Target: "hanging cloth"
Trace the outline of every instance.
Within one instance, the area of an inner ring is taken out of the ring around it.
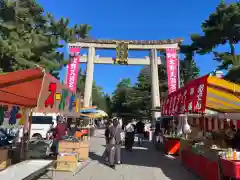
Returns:
[[[26,109],[22,108],[24,109],[21,109],[21,118],[19,122],[19,125],[24,125],[25,120],[26,116]]]
[[[4,110],[3,106],[0,106],[0,125],[2,125],[4,120]]]
[[[19,110],[19,107],[17,106],[13,106],[11,112],[10,111],[9,125],[15,125],[16,124],[16,120],[17,120],[16,116]]]

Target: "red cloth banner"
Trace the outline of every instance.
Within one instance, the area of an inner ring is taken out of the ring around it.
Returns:
[[[67,76],[66,83],[70,90],[74,92],[76,92],[77,81],[79,68],[80,58],[80,56],[78,55],[80,52],[80,48],[73,47],[72,49],[70,46],[70,61],[67,66]]]
[[[178,88],[178,64],[177,53],[175,48],[167,48],[166,51],[166,61],[167,67],[168,83],[168,93],[170,94],[177,90]]]
[[[167,99],[164,103],[164,107],[163,114],[164,115],[183,114],[187,112],[194,113],[202,113],[205,111],[206,107],[207,86],[207,81],[208,75],[207,75],[194,80],[190,82],[185,86],[170,94],[169,94]]]

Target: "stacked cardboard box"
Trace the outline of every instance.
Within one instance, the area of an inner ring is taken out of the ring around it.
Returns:
[[[7,168],[10,164],[11,166],[11,159],[9,159],[8,152],[8,150],[6,149],[0,149],[0,170]]]
[[[79,161],[82,160],[87,160],[89,156],[89,144],[88,140],[84,140],[79,142],[63,141],[60,141],[59,146],[58,152],[61,153],[76,153],[78,155],[78,159]]]
[[[59,153],[58,158],[57,156],[57,161],[56,168],[57,170],[66,171],[75,171],[77,169],[78,157],[77,153]]]
[[[89,157],[89,141],[87,140],[85,140],[79,143],[80,145],[79,152],[78,150],[78,155],[80,160],[87,160]]]

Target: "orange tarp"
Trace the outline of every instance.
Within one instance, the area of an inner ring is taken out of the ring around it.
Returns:
[[[41,69],[37,68],[32,68],[34,69],[23,70],[0,75],[0,102],[7,104],[18,105],[28,107],[36,107],[37,105],[38,98],[41,90],[44,73]]]

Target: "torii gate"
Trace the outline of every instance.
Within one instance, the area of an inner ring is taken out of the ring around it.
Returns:
[[[158,69],[158,65],[162,63],[160,57],[157,57],[157,51],[161,49],[172,48],[179,49],[179,44],[184,40],[179,38],[178,39],[160,40],[120,40],[122,41],[116,40],[89,40],[81,39],[76,43],[69,43],[68,46],[71,47],[88,48],[88,56],[80,56],[80,63],[87,63],[86,77],[84,95],[84,107],[88,107],[91,106],[92,87],[93,83],[94,63],[99,64],[114,64],[117,62],[111,57],[100,57],[96,56],[96,49],[117,49],[117,43],[126,43],[129,50],[149,50],[149,56],[144,58],[127,58],[127,64],[132,65],[150,65],[151,71],[151,77],[152,89],[151,87],[152,95],[152,108],[160,107],[160,97],[159,86]],[[153,112],[153,120],[162,115],[158,112]]]

